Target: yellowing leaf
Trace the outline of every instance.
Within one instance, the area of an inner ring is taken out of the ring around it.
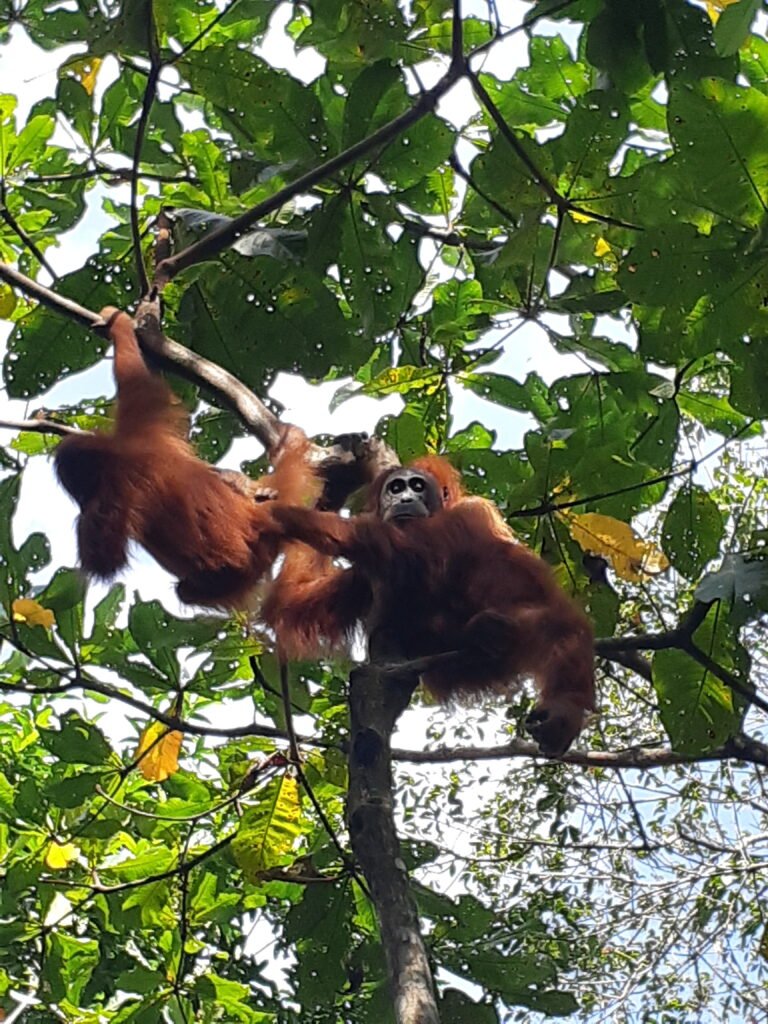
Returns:
[[[140,758],[138,766],[143,776],[150,781],[162,782],[178,770],[178,761],[182,740],[182,733],[175,730],[169,730],[165,723],[153,722],[142,732],[135,755],[136,759]]]
[[[270,869],[288,864],[295,858],[295,847],[302,826],[300,792],[297,781],[290,775],[286,774],[273,780],[258,793],[259,802],[247,808],[231,845],[235,859],[250,881],[259,882]]]
[[[644,576],[657,574],[667,569],[669,565],[667,558],[654,543],[642,540],[628,524],[609,516],[593,513],[568,516],[570,534],[583,550],[607,559],[619,577],[632,581],[641,581]]]
[[[66,63],[63,69],[64,73],[68,72],[77,80],[81,83],[88,95],[92,95],[95,88],[97,76],[102,63],[102,58],[87,56],[76,58]]]
[[[593,251],[595,256],[598,258],[602,257],[612,252],[611,247],[602,237],[599,237],[596,242]]]
[[[78,857],[80,852],[77,846],[72,843],[66,843],[62,844],[54,840],[49,845],[44,858],[44,865],[51,870],[61,870],[65,868]]]
[[[572,210],[569,212],[570,216],[574,222],[579,223],[587,223],[591,222],[595,219],[587,214]]]
[[[49,629],[55,625],[55,617],[53,611],[45,608],[33,599],[15,599],[12,605],[12,616],[14,621],[23,622],[30,626],[39,626]]]
[[[17,300],[15,292],[8,286],[4,285],[0,285],[0,318],[5,319],[9,319],[16,308]]]

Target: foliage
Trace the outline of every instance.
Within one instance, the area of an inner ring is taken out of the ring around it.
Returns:
[[[589,608],[603,645],[600,715],[569,764],[542,764],[519,742],[524,707],[433,714],[427,749],[398,754],[399,821],[440,986],[442,1020],[455,1024],[575,1016],[588,1021],[741,1021],[766,1011],[765,750],[765,613],[768,607],[764,425],[768,418],[767,39],[755,0],[694,5],[683,0],[539,0],[512,24],[505,4],[467,4],[457,65],[450,0],[329,0],[309,6],[268,0],[156,0],[50,5],[39,0],[0,0],[0,42],[8,54],[21,33],[60,59],[55,93],[26,109],[20,96],[0,95],[0,260],[34,276],[49,271],[55,245],[99,202],[111,221],[84,264],[55,279],[54,291],[89,308],[135,303],[154,265],[158,215],[168,219],[178,254],[256,207],[262,213],[231,247],[173,273],[163,292],[167,332],[263,394],[281,369],[339,384],[334,406],[354,395],[400,395],[403,409],[377,428],[403,458],[426,449],[448,451],[474,491],[494,497],[515,528]],[[288,764],[279,675],[264,645],[238,622],[182,615],[113,586],[93,605],[75,569],[53,565],[48,541],[15,516],[22,476],[56,444],[29,423],[1,449],[0,510],[0,1007],[7,1013],[29,995],[24,1022],[372,1022],[392,1019],[373,908]],[[0,283],[0,315],[12,324],[3,368],[8,397],[38,403],[51,385],[102,360],[104,348],[78,326]],[[337,665],[293,666],[290,693],[308,742],[305,779],[334,832],[344,839],[346,684]],[[192,433],[201,453],[216,458],[245,430],[232,414],[197,405]],[[105,413],[103,400],[59,409],[58,421],[91,428]],[[495,435],[522,421],[525,435],[504,451]],[[526,373],[519,355],[521,339],[536,345],[537,360]],[[410,121],[373,144],[367,140],[410,111]],[[491,759],[478,748],[497,739],[514,742]],[[333,169],[292,190],[291,185],[333,159]],[[654,683],[639,651],[653,650]],[[477,416],[459,426],[458,402]],[[441,742],[458,749],[439,765]]]

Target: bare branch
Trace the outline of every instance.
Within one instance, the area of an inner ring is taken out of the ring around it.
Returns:
[[[7,429],[21,432],[42,433],[59,436],[66,436],[72,434],[79,434],[88,433],[77,428],[39,417],[17,421],[9,420],[0,420],[0,429]]]
[[[737,735],[721,746],[705,752],[682,753],[663,746],[653,747],[634,746],[618,751],[590,751],[570,750],[559,757],[547,757],[540,752],[536,744],[515,738],[506,744],[490,747],[461,747],[422,751],[392,749],[392,759],[401,762],[423,764],[446,764],[455,762],[534,758],[586,768],[619,769],[626,768],[651,769],[707,762],[740,761],[768,766],[768,746],[745,735]]]
[[[98,315],[75,302],[57,294],[39,283],[4,263],[0,262],[0,279],[23,292],[27,296],[36,300],[42,305],[64,316],[88,329],[94,329],[101,321]]]

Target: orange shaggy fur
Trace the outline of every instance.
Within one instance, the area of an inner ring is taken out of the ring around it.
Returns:
[[[423,685],[440,701],[514,689],[521,676],[533,675],[540,696],[527,726],[546,753],[562,753],[580,731],[585,715],[594,705],[592,629],[585,615],[557,584],[547,564],[516,541],[495,506],[487,500],[465,495],[457,472],[440,457],[424,457],[410,466],[432,477],[443,506],[431,517],[410,519],[405,524],[383,521],[376,515],[387,471],[371,487],[367,512],[353,519],[276,503],[268,509],[289,540],[284,566],[265,603],[264,615],[277,634],[280,646],[289,656],[308,656],[341,646],[357,625],[362,624],[375,651],[412,660],[456,650],[456,657],[429,668],[422,676]],[[352,564],[342,569],[332,562],[339,555]]]
[[[126,565],[129,541],[139,542],[160,565],[178,578],[177,593],[182,602],[212,607],[233,608],[246,606],[251,591],[273,564],[281,543],[264,504],[236,490],[214,467],[196,456],[186,436],[186,416],[162,379],[150,371],[142,356],[129,315],[108,306],[101,312],[114,346],[114,374],[117,386],[116,420],[113,433],[66,437],[56,450],[55,463],[59,480],[80,506],[77,530],[81,567],[92,576],[108,580]],[[263,482],[289,504],[313,499],[321,486],[305,461],[308,442],[302,431],[289,426],[285,434],[275,472]]]

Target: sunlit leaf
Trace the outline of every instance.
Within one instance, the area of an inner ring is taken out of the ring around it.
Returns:
[[[301,808],[299,788],[295,779],[287,773],[269,783],[263,790],[257,791],[258,804],[248,808],[243,816],[238,832],[233,841],[233,853],[243,870],[251,881],[257,881],[264,872],[273,867],[290,863],[293,858],[297,838],[300,834]]]
[[[49,609],[45,608],[33,599],[25,599],[21,598],[15,600],[12,605],[12,613],[15,621],[23,622],[30,626],[40,626],[46,629],[52,628],[55,624],[55,614]]]
[[[79,81],[89,96],[93,95],[99,70],[103,62],[101,57],[87,56],[80,58],[75,58],[67,62],[63,69],[72,74],[75,79]]]
[[[45,865],[51,870],[62,870],[79,857],[80,851],[76,845],[72,843],[60,843],[53,840],[48,847],[44,859]]]
[[[645,577],[665,571],[669,565],[667,558],[659,548],[651,542],[642,540],[628,524],[612,517],[596,513],[570,514],[567,519],[571,535],[584,551],[606,558],[619,577],[638,583]]]
[[[183,736],[181,732],[169,729],[164,723],[156,721],[149,724],[142,733],[134,756],[142,775],[149,781],[162,782],[178,770],[178,762]]]

